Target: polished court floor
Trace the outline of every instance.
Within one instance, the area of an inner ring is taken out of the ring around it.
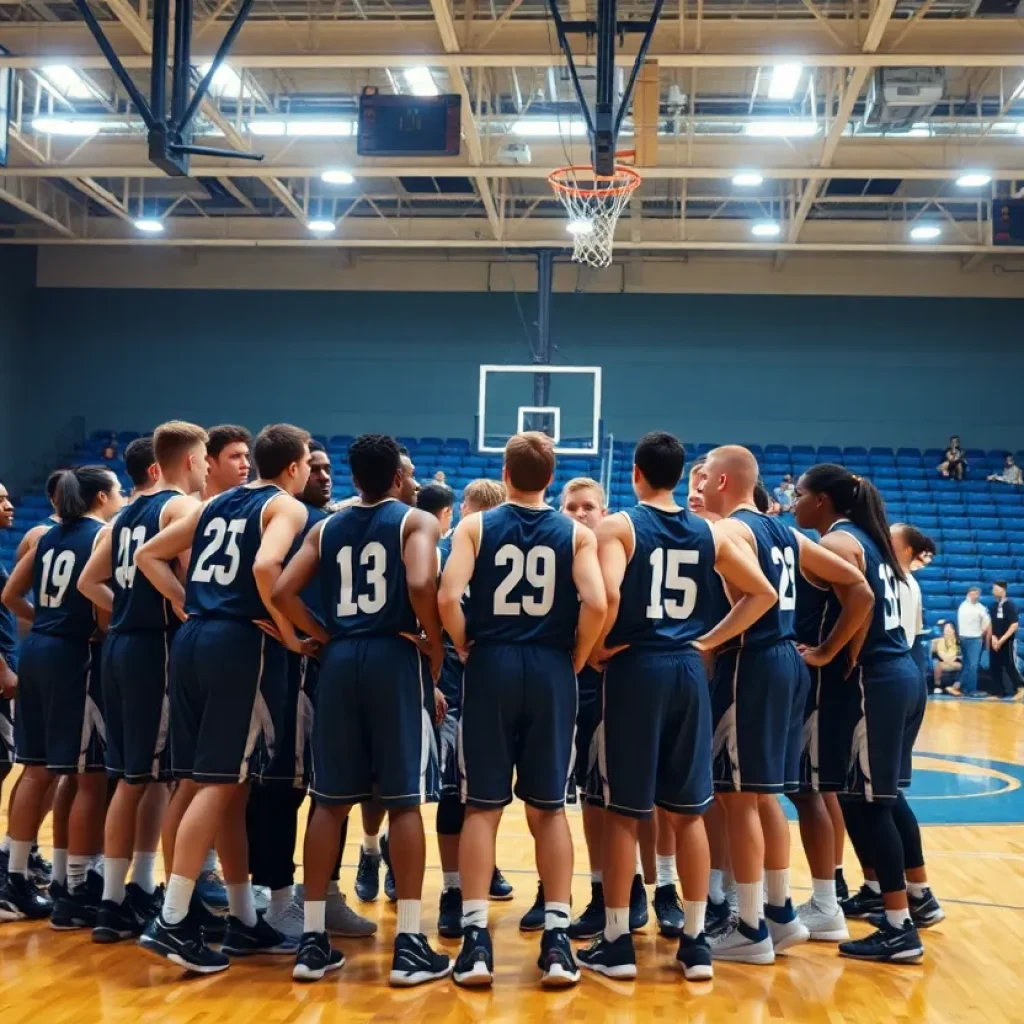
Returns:
[[[131,946],[98,947],[84,934],[57,933],[36,925],[0,924],[0,1019],[5,1024],[160,1022],[188,1024],[415,1020],[427,1022],[498,1021],[579,1021],[759,1024],[766,1022],[1024,1022],[1021,956],[1024,937],[1024,704],[941,701],[931,702],[915,760],[915,806],[925,828],[925,846],[933,887],[947,910],[946,922],[925,934],[927,953],[922,966],[874,966],[840,959],[828,945],[805,946],[779,958],[773,968],[717,964],[714,982],[687,984],[673,968],[674,943],[657,937],[652,923],[636,940],[641,972],[636,983],[611,982],[586,974],[578,988],[554,994],[540,990],[535,966],[537,938],[520,936],[515,924],[535,894],[531,844],[520,806],[509,809],[499,837],[499,862],[517,889],[512,903],[491,904],[498,976],[493,992],[464,992],[449,981],[414,990],[391,990],[386,983],[395,913],[385,902],[355,906],[381,923],[376,939],[340,941],[348,960],[343,970],[314,986],[300,986],[290,981],[290,959],[243,963],[213,978],[189,979]],[[432,942],[440,877],[433,842],[433,812],[427,809],[428,863],[424,919]],[[578,843],[574,902],[582,907],[590,892],[579,812],[569,817]],[[810,881],[794,827],[794,883],[798,900],[804,899]],[[354,840],[346,850],[343,886],[350,892],[357,851]],[[860,878],[851,852],[846,865],[852,884]],[[850,928],[859,935],[867,926],[854,922]],[[441,944],[455,954],[457,943]]]

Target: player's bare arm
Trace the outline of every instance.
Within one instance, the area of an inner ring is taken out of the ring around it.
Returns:
[[[437,571],[437,545],[440,535],[440,527],[435,517],[421,510],[411,510],[405,522],[402,551],[410,602],[426,638],[426,652],[430,660],[434,683],[439,678],[443,656],[442,629],[438,606]]]
[[[862,548],[855,538],[841,531],[827,533],[820,541],[821,546],[841,559],[854,566],[863,574],[866,567]],[[847,646],[848,668],[852,669],[858,659],[872,622],[868,615]]]
[[[619,651],[624,649],[625,645],[609,649],[605,642],[616,621],[621,601],[621,586],[629,559],[632,554],[633,535],[625,516],[616,514],[606,517],[596,528],[597,555],[606,599],[604,623],[590,656],[590,663],[596,668],[601,668],[607,660]]]
[[[320,538],[325,522],[319,522],[306,536],[301,547],[284,568],[273,587],[271,597],[272,605],[300,631],[322,644],[326,644],[329,638],[325,629],[311,613],[299,594],[315,579],[320,563]]]
[[[41,536],[49,530],[53,526],[49,524],[40,524],[31,528],[23,537],[17,548],[15,555],[15,562],[20,561],[26,553],[35,549]]]
[[[108,582],[111,577],[111,559],[113,531],[112,526],[106,526],[101,530],[95,547],[78,580],[78,589],[89,601],[108,615],[112,613],[114,594]]]
[[[198,503],[193,510],[158,533],[138,549],[135,555],[135,565],[171,604],[179,618],[186,619],[184,610],[185,590],[173,567],[174,561],[191,548],[203,506]]]
[[[260,597],[270,613],[282,644],[288,649],[296,653],[310,653],[299,639],[290,620],[275,608],[272,599],[273,588],[281,574],[285,559],[296,537],[305,526],[308,514],[306,508],[296,499],[288,495],[283,495],[268,503],[263,513],[263,532],[260,545],[253,564],[253,574]]]
[[[464,652],[466,647],[466,621],[462,606],[462,599],[473,575],[480,532],[480,513],[473,513],[462,520],[453,534],[452,548],[443,573],[438,594],[439,613],[443,626],[457,649]]]
[[[17,618],[29,623],[34,622],[34,606],[25,598],[31,589],[34,558],[40,537],[46,532],[45,529],[37,533],[20,558],[10,575],[2,593],[2,602]]]
[[[577,674],[583,669],[596,645],[604,632],[608,603],[598,553],[597,540],[593,532],[585,525],[577,523],[575,532],[576,548],[573,564],[573,580],[581,601],[574,654],[574,668]]]

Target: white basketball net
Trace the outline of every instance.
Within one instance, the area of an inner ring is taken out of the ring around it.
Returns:
[[[548,179],[569,215],[568,231],[573,235],[573,260],[596,268],[604,268],[611,264],[617,222],[628,200],[640,183],[640,177],[629,168],[617,166],[612,177],[596,177],[591,167],[571,167],[556,172]]]

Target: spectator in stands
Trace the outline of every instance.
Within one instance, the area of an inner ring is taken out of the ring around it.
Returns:
[[[959,696],[972,697],[978,696],[977,691],[978,671],[985,639],[991,629],[991,621],[987,610],[979,600],[981,590],[980,586],[970,586],[967,596],[958,608],[958,626],[957,630],[960,640],[963,664],[959,686],[949,691]]]
[[[438,483],[442,484],[446,484],[446,475],[443,470],[439,470],[434,473],[433,480]]]
[[[1019,613],[1016,604],[1007,597],[1007,581],[1000,580],[993,583],[992,594],[995,600],[989,604],[989,615],[991,623],[990,658],[990,672],[993,684],[993,692],[996,696],[1024,698],[1024,684],[1017,666],[1016,652],[1017,644],[1016,640],[1019,624]],[[1004,685],[1004,674],[1009,681]]]
[[[775,500],[778,504],[781,512],[789,512],[792,506],[795,494],[795,488],[791,474],[787,473],[783,477],[779,485],[774,489],[773,494]]]
[[[118,457],[118,448],[115,434],[111,435],[101,453],[101,458],[106,462],[116,461]]]
[[[1020,486],[1024,483],[1024,474],[1019,466],[1017,466],[1012,455],[1007,455],[1002,473],[992,474],[987,477],[988,481],[995,482],[1002,482],[1009,485]]]
[[[964,480],[968,466],[965,454],[961,447],[959,437],[951,436],[945,455],[945,460],[939,465],[938,470],[943,477],[959,480]]]
[[[959,695],[959,681],[962,664],[961,652],[955,629],[952,623],[947,621],[943,625],[942,635],[931,642],[931,655],[933,662],[935,692],[943,690]]]

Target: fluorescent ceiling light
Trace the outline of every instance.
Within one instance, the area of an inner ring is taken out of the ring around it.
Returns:
[[[1024,122],[1017,123],[1016,130],[1017,134],[1024,135]]]
[[[586,126],[584,122],[578,119],[550,120],[528,118],[515,122],[510,129],[511,134],[521,137],[537,137],[582,136],[586,134]]]
[[[164,232],[164,225],[162,221],[152,218],[140,218],[134,222],[134,227],[138,230],[146,233],[157,234]]]
[[[32,128],[36,133],[80,137],[86,137],[98,134],[107,126],[106,122],[95,120],[65,118],[39,117],[32,120]],[[127,127],[122,123],[118,123],[117,127]]]
[[[915,124],[906,134],[910,137],[930,137],[931,131],[927,125],[921,125]]]
[[[804,69],[802,64],[796,63],[778,65],[773,68],[768,94],[769,98],[775,100],[790,100],[794,96]]]
[[[334,221],[325,219],[316,219],[308,221],[307,228],[314,233],[320,233],[324,234],[333,232],[336,226]]]
[[[816,122],[808,120],[792,120],[747,122],[744,127],[745,134],[754,137],[810,137],[818,134],[819,127]]]
[[[429,97],[439,95],[439,90],[429,69],[424,66],[416,66],[404,69],[403,76],[405,81],[413,95]]]
[[[221,63],[212,80],[209,91],[214,97],[226,97],[238,100],[242,95],[247,99],[252,98],[254,94],[248,85],[243,88],[241,78],[232,68],[225,63]],[[212,62],[208,62],[199,67],[200,74],[205,78],[212,66]]]
[[[763,176],[756,172],[740,172],[733,176],[732,181],[733,185],[740,187],[755,187],[760,186],[763,182]]]
[[[775,237],[779,235],[781,230],[780,226],[776,222],[770,221],[761,221],[753,224],[751,228],[751,233],[757,237]]]
[[[592,221],[583,218],[570,220],[567,225],[567,231],[574,236],[584,236],[592,234],[594,229]]]
[[[941,229],[933,225],[921,225],[913,228],[910,233],[910,237],[916,241],[927,241],[937,239],[941,234]]]
[[[251,134],[261,136],[351,137],[354,133],[355,123],[352,119],[307,120],[293,119],[288,120],[259,118],[249,121],[248,127]]]
[[[342,169],[329,169],[322,172],[321,177],[322,181],[329,184],[345,185],[349,185],[353,183],[355,179],[353,175],[348,170]]]
[[[54,65],[41,68],[41,73],[60,94],[69,99],[88,99],[97,98],[98,93],[78,72],[69,66],[61,65]]]
[[[989,184],[992,180],[990,175],[982,171],[965,171],[956,181],[956,185],[963,188],[973,188],[982,187]]]

